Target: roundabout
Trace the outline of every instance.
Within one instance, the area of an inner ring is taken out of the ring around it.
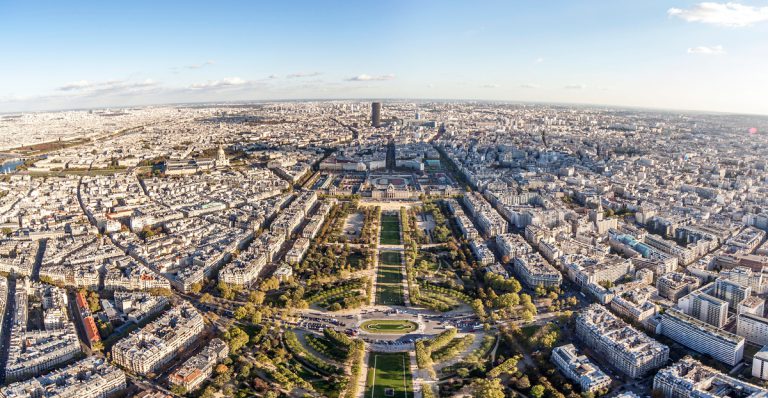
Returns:
[[[371,320],[366,320],[360,324],[359,329],[364,332],[371,334],[406,334],[417,331],[419,327],[417,323],[409,320],[399,319],[383,320],[385,319],[375,319]]]

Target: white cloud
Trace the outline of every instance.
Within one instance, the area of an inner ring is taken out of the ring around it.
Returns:
[[[159,84],[151,79],[147,79],[143,81],[133,82],[126,80],[111,80],[99,82],[95,82],[84,80],[71,82],[57,88],[58,91],[69,92],[78,95],[98,95],[121,94],[129,92],[134,92],[156,87]]]
[[[64,85],[58,88],[58,90],[63,91],[72,91],[81,90],[89,87],[92,85],[86,80],[79,80],[81,81],[76,81],[67,83]]]
[[[536,59],[535,62],[537,64],[543,63],[544,62],[544,58],[539,57],[539,58]]]
[[[722,45],[717,45],[715,46],[700,46],[689,48],[687,49],[687,53],[691,54],[712,55],[722,55],[726,53]]]
[[[360,74],[362,75],[355,76],[347,79],[347,81],[358,81],[356,82],[365,81],[383,81],[392,80],[396,77],[392,74],[390,74],[375,76],[364,74]]]
[[[319,72],[309,72],[311,73],[303,72],[299,72],[295,73],[289,74],[285,77],[289,79],[296,78],[315,77],[321,75],[321,73]]]
[[[498,88],[502,87],[498,84],[485,84],[480,86],[483,88]]]
[[[568,85],[564,86],[565,89],[578,90],[585,89],[587,86],[584,84],[570,84],[572,85]]]
[[[520,88],[533,89],[541,87],[537,84],[529,83],[525,83],[520,85]]]
[[[722,3],[710,2],[702,2],[689,9],[670,8],[667,12],[669,16],[678,17],[689,22],[697,22],[728,27],[745,27],[750,26],[756,23],[768,21],[768,6],[764,7],[759,7],[749,6],[733,2]]]
[[[189,88],[197,90],[202,89],[215,89],[227,87],[246,85],[249,82],[238,77],[230,77],[219,80],[209,80],[205,82],[201,83],[196,83],[189,86]]]
[[[208,61],[198,64],[194,64],[186,66],[187,69],[198,69],[202,68],[206,66],[214,65],[215,63],[215,61],[209,60]]]

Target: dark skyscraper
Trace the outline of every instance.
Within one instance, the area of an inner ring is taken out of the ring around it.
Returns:
[[[373,102],[372,104],[371,123],[373,127],[379,127],[381,122],[381,103],[379,102]]]

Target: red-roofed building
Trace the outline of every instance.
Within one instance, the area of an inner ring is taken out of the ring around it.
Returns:
[[[83,319],[83,325],[88,338],[90,343],[97,342],[101,340],[99,332],[94,320],[92,316],[88,316]]]
[[[80,311],[82,312],[90,310],[89,309],[88,302],[82,293],[78,292],[76,295],[76,301]]]

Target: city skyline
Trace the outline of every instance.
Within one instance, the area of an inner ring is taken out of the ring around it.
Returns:
[[[481,8],[459,2],[318,3],[295,1],[282,4],[165,4],[135,3],[129,8],[111,4],[48,4],[44,7],[21,4],[0,4],[0,42],[7,54],[0,68],[0,112],[7,112],[199,102],[322,99],[446,99],[565,103],[768,115],[768,104],[759,99],[768,86],[768,77],[762,67],[768,53],[768,3],[763,1],[709,2],[677,1],[639,1],[619,4],[595,1],[541,5],[486,2]]]

